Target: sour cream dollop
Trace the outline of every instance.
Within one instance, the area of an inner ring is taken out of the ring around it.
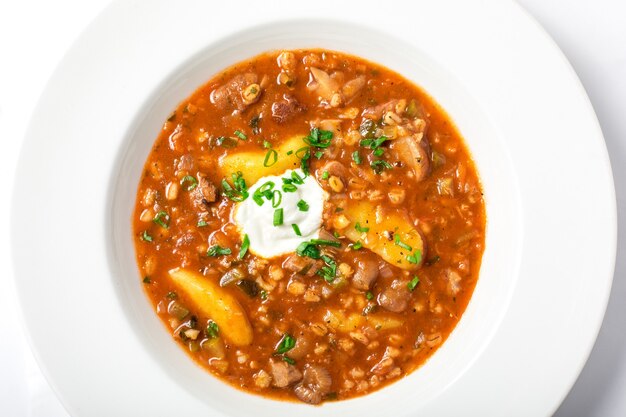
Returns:
[[[260,178],[249,190],[249,197],[242,202],[238,203],[234,213],[234,221],[240,228],[242,234],[247,234],[250,242],[249,250],[256,255],[266,258],[270,258],[293,252],[301,242],[320,237],[319,233],[322,221],[323,204],[327,197],[326,193],[312,176],[305,176],[301,170],[288,170],[278,176],[268,176]],[[263,204],[258,206],[253,197],[256,191],[262,187],[267,188],[273,182],[273,190],[279,190],[282,197],[279,205],[273,208],[272,201],[263,197]],[[297,188],[292,192],[283,191],[283,178],[292,179],[293,171],[303,180],[303,184],[292,184]],[[274,226],[275,210],[283,208],[283,225]],[[302,199],[308,206],[308,210],[304,211],[297,206]],[[296,235],[293,224],[299,229],[301,236]]]

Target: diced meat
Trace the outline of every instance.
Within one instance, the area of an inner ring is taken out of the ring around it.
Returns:
[[[200,210],[207,210],[210,204],[216,201],[218,196],[218,192],[217,187],[202,174],[197,174],[198,182],[198,186],[190,192],[190,196],[195,207]]]
[[[453,296],[457,295],[461,288],[461,281],[462,279],[460,275],[457,271],[450,269],[446,269],[444,272],[444,278],[447,283],[447,290],[450,295]]]
[[[352,283],[355,288],[366,291],[370,289],[379,275],[379,267],[378,262],[370,257],[362,256],[356,257],[355,272],[352,279]]]
[[[295,345],[286,355],[295,360],[299,360],[303,358],[307,355],[314,345],[309,335],[303,334],[297,337]]]
[[[337,80],[333,78],[325,71],[311,66],[310,71],[313,78],[313,83],[310,84],[318,95],[325,100],[330,100],[334,94],[339,90],[339,84]]]
[[[359,91],[365,86],[366,82],[366,78],[363,74],[345,83],[342,88],[342,92],[346,103],[347,103],[358,94]]]
[[[182,172],[191,172],[194,168],[194,159],[192,155],[190,154],[184,154],[180,159],[177,165],[177,171]]]
[[[304,376],[301,383],[294,387],[294,392],[298,398],[304,402],[311,404],[319,404],[324,396],[330,391],[332,384],[332,380],[330,374],[327,369],[321,366],[306,364],[304,371]]]
[[[279,101],[273,103],[271,108],[273,120],[280,124],[284,123],[290,119],[295,115],[302,112],[306,111],[306,106],[302,104],[293,96],[289,94],[283,95],[283,100]]]
[[[275,387],[282,388],[286,387],[302,379],[302,373],[294,366],[281,361],[270,361],[270,370],[272,377],[272,383]]]
[[[243,95],[246,88],[253,84],[256,84],[258,80],[258,76],[253,73],[245,73],[234,77],[221,86],[212,91],[210,96],[211,102],[221,109],[230,109],[242,111],[249,105],[252,104],[249,100],[244,99]]]
[[[287,270],[303,275],[308,276],[312,276],[320,269],[323,264],[323,262],[306,257],[294,254],[284,260],[282,267]]]
[[[378,302],[380,306],[389,311],[398,313],[404,311],[407,307],[411,295],[408,289],[406,281],[397,279],[392,282],[390,287],[381,292],[378,296]]]
[[[323,185],[324,181],[321,181],[321,177],[326,171],[328,174],[328,176],[335,176],[342,180],[345,184],[350,174],[348,170],[341,162],[335,161],[330,161],[320,168],[316,172],[318,179]]]
[[[414,173],[414,179],[418,182],[424,179],[430,172],[430,162],[428,150],[428,145],[425,139],[420,141],[414,136],[406,136],[393,141],[391,148],[395,153],[397,158],[406,164]]]
[[[386,112],[394,110],[399,101],[398,99],[393,99],[384,103],[371,107],[366,108],[362,113],[362,116],[373,120],[377,120],[381,119]]]

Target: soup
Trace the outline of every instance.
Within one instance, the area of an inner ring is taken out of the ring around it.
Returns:
[[[272,51],[232,66],[212,78],[178,106],[165,121],[146,162],[138,188],[133,220],[137,262],[147,295],[173,338],[196,362],[222,380],[246,391],[278,399],[293,399],[312,404],[361,396],[388,385],[418,368],[442,345],[462,316],[478,279],[485,235],[485,210],[481,186],[471,155],[448,115],[421,89],[389,69],[354,56],[323,50]]]

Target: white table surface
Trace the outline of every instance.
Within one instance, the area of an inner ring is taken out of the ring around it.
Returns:
[[[606,316],[597,341],[589,360],[576,384],[555,416],[606,417],[626,417],[626,276],[626,257],[619,254],[626,246],[626,96],[626,1],[619,0],[518,0],[544,27],[559,45],[574,67],[587,90],[604,132],[614,172],[619,214],[618,255],[614,283]],[[109,0],[0,0],[0,231],[0,265],[9,265],[9,219],[10,197],[20,144],[30,115],[41,92],[55,67],[74,40],[96,15],[105,7]],[[40,372],[27,344],[20,323],[11,271],[7,267],[0,274],[0,414],[9,417],[69,417]],[[33,251],[46,250],[36,246],[36,236],[33,236]],[[36,184],[19,184],[32,188],[36,193]]]

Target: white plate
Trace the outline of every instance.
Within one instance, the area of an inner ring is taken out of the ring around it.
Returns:
[[[19,165],[13,211],[14,261],[23,314],[34,351],[47,378],[72,415],[251,415],[466,415],[549,416],[564,397],[585,362],[599,328],[610,289],[616,246],[616,217],[612,176],[602,136],[585,94],[571,68],[553,43],[514,2],[415,2],[410,6],[381,6],[370,0],[355,5],[326,1],[305,4],[283,1],[266,7],[254,2],[219,4],[198,0],[181,3],[161,1],[120,2],[109,7],[81,36],[53,75],[32,120]],[[387,388],[360,399],[329,404],[319,408],[266,400],[231,389],[196,367],[172,341],[148,306],[136,271],[130,232],[130,213],[140,169],[164,117],[182,99],[223,67],[264,50],[315,45],[358,54],[394,69],[423,86],[449,111],[471,148],[485,186],[488,217],[487,245],[480,280],[467,311],[448,341],[420,370]]]

